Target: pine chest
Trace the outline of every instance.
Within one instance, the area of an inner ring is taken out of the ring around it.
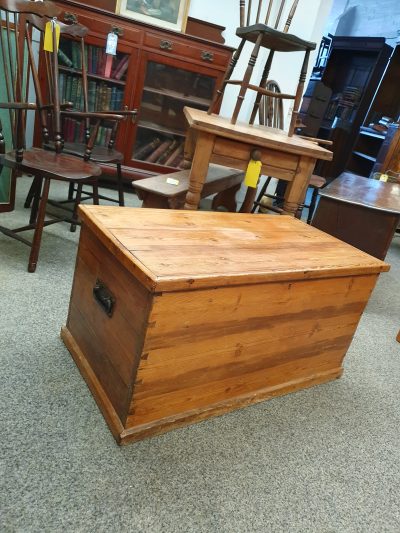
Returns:
[[[388,270],[387,264],[289,216],[258,215],[91,206],[81,207],[82,228],[67,324],[62,330],[62,337],[94,396],[116,440],[121,443],[137,440],[273,397],[341,377],[343,360],[380,272]]]

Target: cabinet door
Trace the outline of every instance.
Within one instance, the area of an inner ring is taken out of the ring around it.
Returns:
[[[134,103],[139,110],[137,124],[132,129],[131,145],[129,157],[126,163],[131,166],[161,173],[169,172],[180,167],[183,160],[183,151],[187,125],[183,111],[184,106],[207,110],[212,99],[215,89],[223,75],[220,71],[167,57],[159,54],[144,52],[140,70],[141,78],[138,82],[138,93]]]

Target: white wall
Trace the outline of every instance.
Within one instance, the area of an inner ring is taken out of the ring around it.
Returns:
[[[239,0],[191,0],[189,14],[193,17],[227,27],[224,35],[227,45],[236,47],[240,41],[235,35],[235,31],[239,23]],[[332,0],[300,0],[290,31],[302,38],[316,42],[318,47],[332,4]],[[271,70],[270,77],[278,82],[283,92],[294,94],[297,85],[304,54],[293,53],[285,54],[276,54]],[[233,87],[228,87],[221,110],[221,114],[226,116],[231,115],[239,88]],[[248,44],[237,67],[235,79],[242,79],[252,47]],[[240,119],[248,120],[255,94],[250,90],[242,108]],[[253,73],[253,81],[260,80],[267,52],[263,50],[260,55]],[[288,125],[290,103],[286,100],[285,109],[286,125]],[[286,18],[292,2],[288,1],[282,20]],[[315,52],[311,57],[309,67],[310,73],[315,61]],[[268,2],[264,1],[264,13],[267,8]]]

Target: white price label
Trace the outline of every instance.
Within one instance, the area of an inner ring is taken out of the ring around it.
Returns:
[[[179,186],[179,180],[171,178],[167,178],[166,181],[166,183],[177,186],[178,184]]]
[[[106,52],[106,54],[115,55],[116,55],[117,51],[118,35],[114,33],[109,33],[107,37]]]

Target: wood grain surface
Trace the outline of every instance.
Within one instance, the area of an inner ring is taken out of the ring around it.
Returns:
[[[345,172],[320,191],[320,195],[327,198],[354,205],[369,207],[370,209],[388,212],[396,214],[400,214],[400,184],[384,182],[368,178],[347,172]]]
[[[184,290],[227,285],[249,284],[276,281],[330,277],[382,272],[389,269],[388,265],[292,217],[268,215],[255,215],[232,213],[123,208],[108,206],[81,206],[80,211],[82,219],[126,268],[151,291],[163,291]]]
[[[215,134],[219,132],[225,137],[240,141],[244,140],[257,146],[265,146],[286,152],[297,154],[306,155],[317,158],[330,161],[333,157],[332,152],[298,136],[289,137],[284,131],[266,126],[254,125],[239,122],[235,125],[230,123],[230,119],[217,115],[208,115],[206,111],[185,107],[184,112],[190,127],[205,132]]]

